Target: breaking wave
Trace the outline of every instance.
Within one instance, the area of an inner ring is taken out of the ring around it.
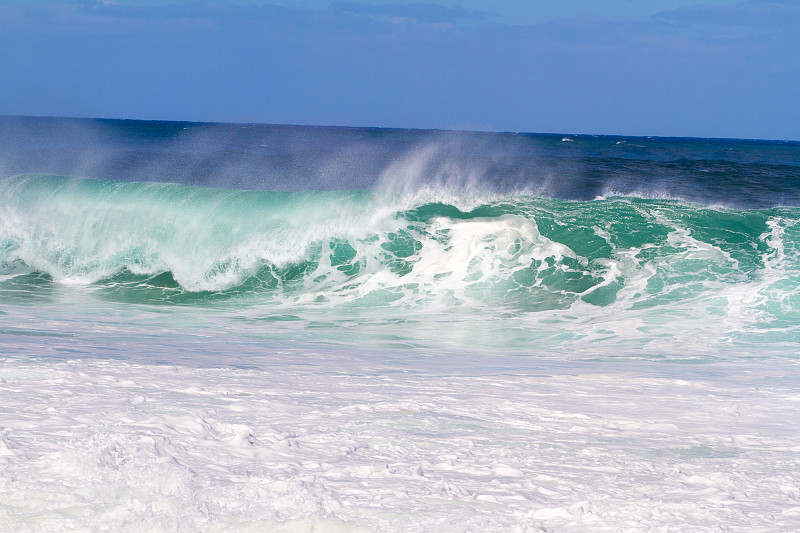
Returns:
[[[131,183],[58,177],[20,176],[0,182],[0,275],[5,283],[78,283],[119,298],[155,302],[190,303],[236,298],[296,305],[494,305],[525,312],[566,309],[579,304],[633,308],[704,299],[720,312],[767,313],[776,318],[796,316],[800,269],[797,246],[799,209],[736,210],[710,207],[673,200],[613,197],[581,202],[520,195],[459,194],[445,187],[420,193],[376,191],[298,192],[231,191],[171,184]]]

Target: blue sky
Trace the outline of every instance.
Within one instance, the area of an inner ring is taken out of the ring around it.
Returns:
[[[76,1],[0,0],[0,114],[14,114],[427,128],[445,128],[541,132],[800,139],[800,3],[796,0],[660,0],[495,1],[459,0],[437,2],[285,0],[239,2],[163,0]]]

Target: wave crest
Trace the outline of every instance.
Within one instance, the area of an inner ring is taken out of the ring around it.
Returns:
[[[0,283],[41,283],[43,275],[58,283],[80,283],[111,297],[134,301],[188,303],[235,299],[281,306],[390,306],[443,308],[463,307],[513,313],[573,310],[585,306],[631,312],[668,308],[694,313],[692,306],[742,322],[799,319],[800,307],[799,209],[741,211],[701,206],[678,201],[617,198],[580,202],[510,194],[481,199],[468,189],[460,199],[454,187],[429,188],[425,194],[379,191],[310,192],[305,193],[228,191],[176,185],[22,176],[0,182],[2,209],[0,231]]]

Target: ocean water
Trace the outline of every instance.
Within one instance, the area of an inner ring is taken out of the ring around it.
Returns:
[[[0,531],[796,531],[800,527],[800,142],[520,134],[0,117]]]

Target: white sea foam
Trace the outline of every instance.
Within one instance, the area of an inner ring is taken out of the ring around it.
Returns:
[[[117,531],[533,531],[790,531],[800,528],[800,476],[795,459],[800,449],[800,437],[794,421],[800,394],[793,365],[744,376],[736,367],[691,372],[613,367],[571,367],[553,373],[516,361],[513,369],[462,371],[441,361],[424,371],[404,372],[401,365],[373,362],[328,354],[265,355],[263,369],[197,368],[106,362],[3,359],[0,369],[0,531],[112,530]],[[795,381],[780,380],[786,372],[794,373]]]

